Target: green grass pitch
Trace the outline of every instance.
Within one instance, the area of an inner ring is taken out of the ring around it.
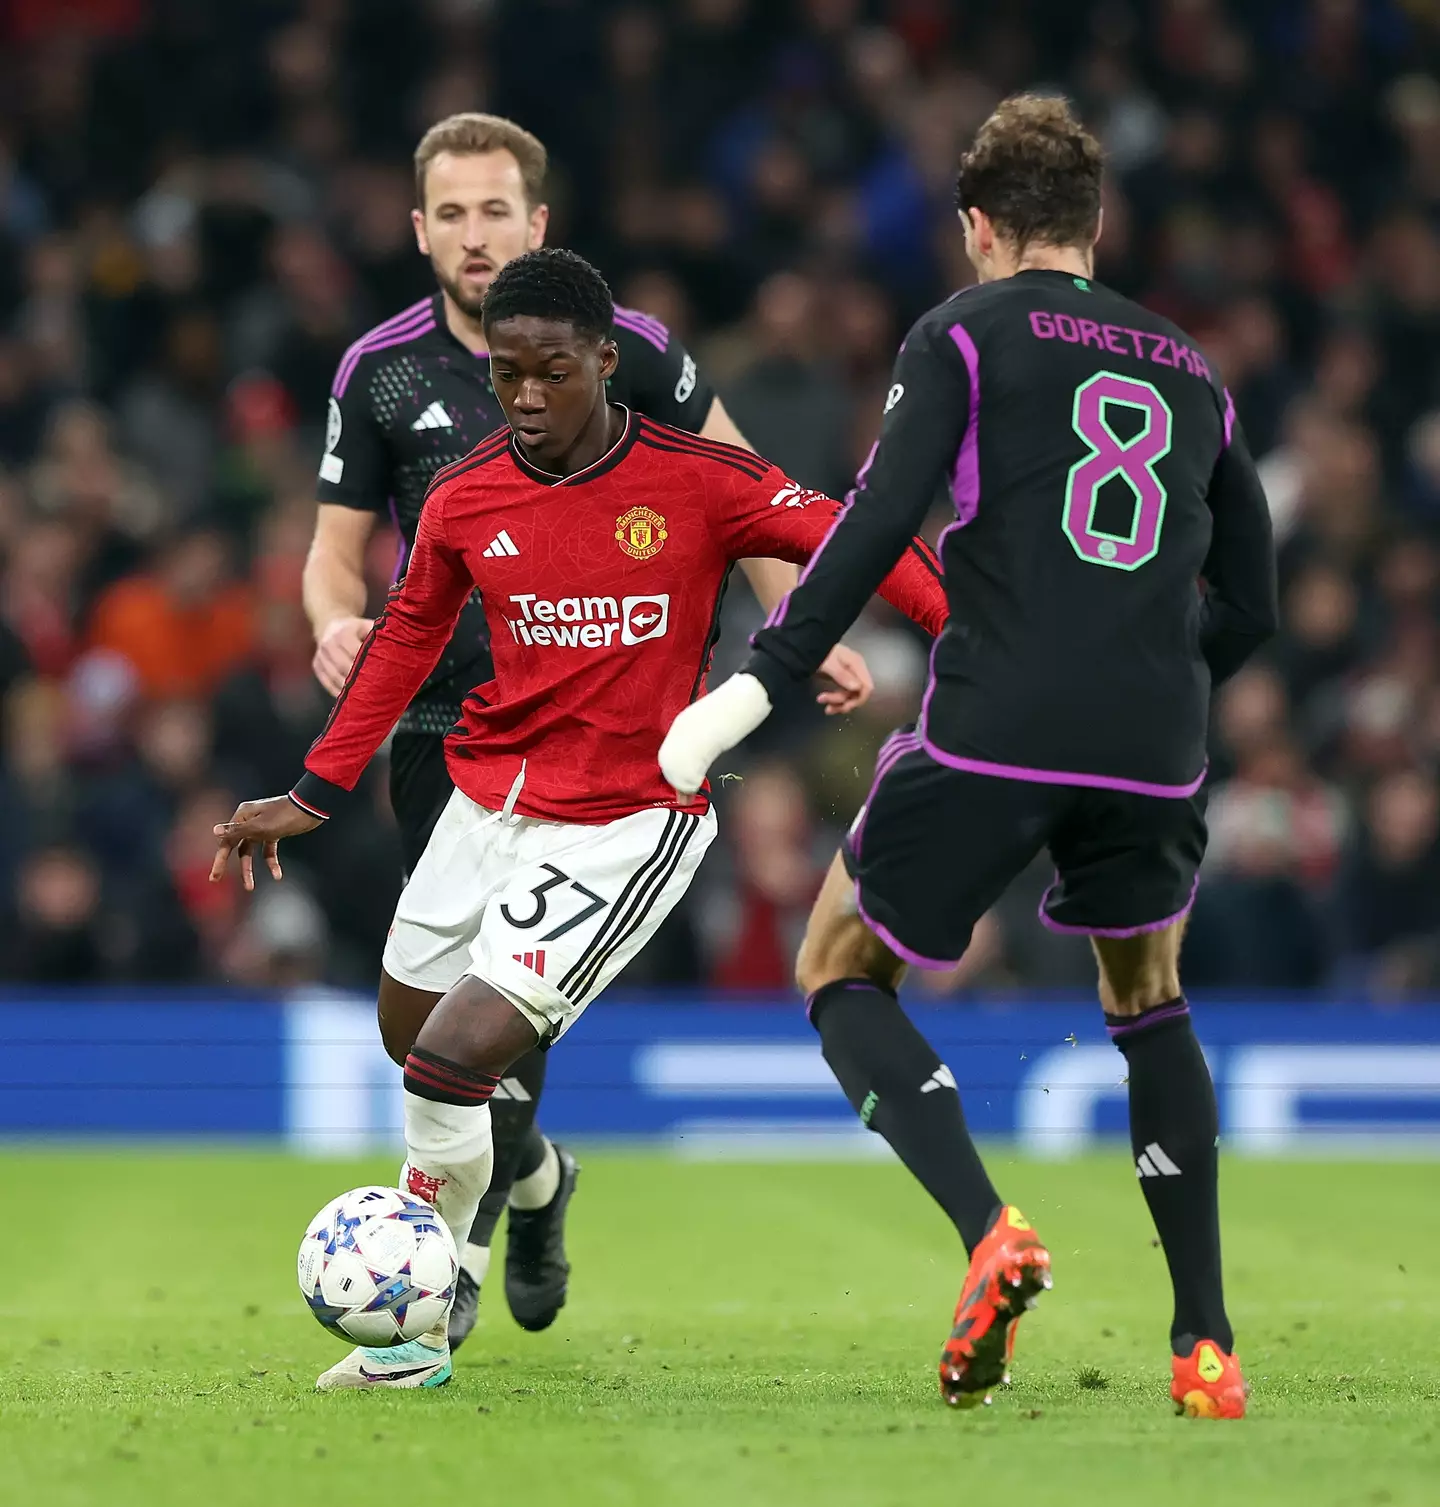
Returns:
[[[928,1502],[1268,1507],[1440,1503],[1440,1167],[1228,1162],[1224,1188],[1231,1304],[1253,1390],[1251,1418],[1239,1425],[1177,1421],[1167,1401],[1167,1280],[1124,1152],[1048,1166],[995,1157],[1001,1187],[1028,1212],[1054,1252],[1056,1285],[1022,1330],[1013,1387],[982,1414],[951,1414],[939,1401],[933,1370],[962,1270],[949,1228],[896,1165],[701,1165],[636,1154],[589,1154],[571,1217],[572,1301],[552,1331],[531,1337],[512,1324],[496,1281],[451,1385],[434,1393],[314,1395],[313,1377],[343,1352],[306,1314],[293,1283],[293,1253],[308,1216],[339,1190],[393,1176],[393,1162],[313,1163],[253,1152],[8,1151],[0,1150],[5,1217],[0,1339],[0,1503],[215,1507],[347,1502],[418,1507],[433,1501],[520,1507],[697,1504],[888,1507]]]

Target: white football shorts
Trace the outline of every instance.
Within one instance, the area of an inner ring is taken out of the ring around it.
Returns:
[[[383,967],[398,982],[442,994],[469,973],[500,991],[534,1026],[544,1043],[556,1040],[648,941],[684,893],[716,832],[715,814],[651,808],[599,826],[566,824],[489,811],[456,789],[400,898],[384,952]]]

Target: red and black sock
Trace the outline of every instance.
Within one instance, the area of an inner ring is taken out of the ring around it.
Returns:
[[[1187,1355],[1198,1339],[1209,1338],[1228,1352],[1233,1348],[1233,1334],[1224,1308],[1218,1202],[1218,1114],[1212,1080],[1193,1028],[1187,1003],[1181,996],[1132,1017],[1105,1015],[1108,1031],[1128,1063],[1130,1127],[1137,1174],[1171,1272],[1175,1304],[1171,1336],[1174,1353]]]
[[[415,1046],[408,1055],[404,1071],[404,1088],[416,1096],[433,1102],[459,1106],[488,1104],[499,1082],[497,1076],[469,1068]]]
[[[954,1078],[900,1006],[895,994],[863,978],[838,980],[822,987],[807,1001],[807,1014],[821,1037],[823,1054],[865,1126],[886,1138],[897,1155],[952,1220],[968,1252],[973,1252],[1001,1201],[970,1138]]]

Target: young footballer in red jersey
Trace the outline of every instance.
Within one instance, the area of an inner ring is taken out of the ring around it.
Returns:
[[[750,453],[647,420],[606,400],[605,383],[616,364],[612,300],[602,276],[572,252],[537,250],[513,260],[495,276],[484,307],[493,384],[510,426],[437,475],[425,500],[410,567],[367,639],[291,794],[243,804],[217,834],[216,879],[236,850],[248,887],[257,848],[279,878],[277,844],[342,811],[362,771],[440,657],[466,599],[479,587],[490,631],[496,678],[472,689],[445,750],[456,789],[400,900],[384,957],[378,1016],[388,1052],[405,1063],[406,1187],[431,1201],[462,1243],[492,1173],[489,1099],[508,1066],[537,1043],[552,1044],[645,943],[684,892],[716,830],[707,797],[679,801],[656,762],[664,729],[704,688],[726,578],[734,561],[758,555],[806,562],[832,527],[839,506]],[[318,1387],[438,1386],[452,1374],[445,1323],[419,1341],[383,1350],[360,1348],[320,1378]],[[881,593],[934,634],[947,612],[937,561],[917,539],[881,584]]]

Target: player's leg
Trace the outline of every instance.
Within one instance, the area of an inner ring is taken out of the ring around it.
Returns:
[[[404,1116],[407,1154],[400,1185],[433,1203],[461,1249],[491,1176],[493,1152],[486,1079],[474,1076],[447,1081],[441,1064],[425,1067],[422,1040],[427,1024],[442,1007],[456,979],[463,980],[485,905],[503,878],[503,862],[496,861],[493,820],[460,793],[454,793],[402,894],[387,942],[377,1008],[382,1038],[388,1053],[405,1068]],[[452,1361],[445,1320],[433,1332],[399,1347],[360,1347],[319,1378],[317,1388],[438,1386],[449,1379]],[[531,1025],[516,1047],[517,1054],[533,1045],[537,1030]],[[518,1016],[510,1005],[501,1013],[491,1004],[501,1023]]]
[[[430,1007],[404,1056],[404,1128],[406,1159],[399,1176],[402,1189],[433,1204],[461,1250],[491,1179],[494,1156],[489,1098],[511,1064],[535,1045],[538,1030],[502,995],[477,978],[465,977],[443,996],[405,983],[387,970],[382,976],[380,1013],[387,1050],[397,1057],[416,1017]],[[317,1389],[380,1387],[412,1388],[441,1386],[452,1375],[448,1313],[428,1334],[399,1346],[358,1348],[318,1378]],[[456,1018],[463,1020],[463,1031],[456,1031]]]
[[[489,1269],[494,1229],[517,1181],[525,1180],[518,1200],[533,1222],[542,1225],[543,1248],[563,1252],[563,1219],[568,1200],[556,1197],[567,1170],[561,1155],[535,1124],[545,1078],[545,1056],[537,1048],[515,1063],[491,1104],[494,1172],[476,1221],[461,1248],[461,1272],[450,1320],[451,1348],[462,1345],[477,1321],[480,1289]],[[437,735],[399,732],[391,740],[390,793],[399,831],[407,876],[415,873],[431,836],[454,788],[445,763],[443,738]],[[539,1292],[522,1292],[516,1317],[527,1327],[543,1327],[563,1302],[563,1282],[552,1260],[540,1275]],[[426,993],[424,1006],[403,1001],[391,1008],[399,1017],[395,1034],[401,1066],[418,1030],[440,996]],[[538,1243],[533,1238],[520,1241],[520,1257],[529,1254]],[[507,1250],[507,1298],[511,1295],[510,1267],[515,1264]],[[385,1006],[382,998],[382,1035],[385,1030]],[[523,1269],[534,1271],[533,1259]]]
[[[1166,1256],[1175,1297],[1171,1332],[1173,1395],[1178,1409],[1193,1416],[1243,1417],[1246,1395],[1224,1304],[1218,1195],[1218,1116],[1212,1080],[1179,982],[1178,963],[1184,920],[1158,931],[1130,938],[1094,938],[1107,1028],[1127,1062],[1131,1141],[1141,1187]]]
[[[1001,1201],[971,1140],[953,1075],[903,1009],[895,995],[907,965],[869,928],[858,912],[854,883],[837,854],[810,916],[796,964],[796,984],[806,997],[807,1015],[821,1038],[822,1051],[844,1092],[868,1129],[882,1136],[950,1219],[969,1253],[980,1243]]]
[[[1082,798],[1052,844],[1059,874],[1041,909],[1046,925],[1089,933],[1098,962],[1100,999],[1110,1035],[1126,1059],[1132,1148],[1138,1178],[1167,1260],[1175,1295],[1171,1339],[1177,1406],[1208,1416],[1243,1417],[1244,1389],[1223,1297],[1218,1196],[1218,1117],[1213,1084],[1180,983],[1179,960],[1185,920],[1205,842],[1202,802],[1092,794]]]
[[[954,1223],[971,1259],[940,1367],[942,1393],[953,1406],[984,1404],[1007,1373],[1019,1318],[1049,1281],[1049,1256],[1024,1217],[997,1194],[969,1135],[955,1078],[901,1008],[895,993],[906,963],[947,968],[963,955],[975,923],[1042,843],[1051,794],[944,769],[903,732],[882,749],[875,786],[818,898],[797,963],[797,979],[827,1060],[865,1125],[881,1134]]]

